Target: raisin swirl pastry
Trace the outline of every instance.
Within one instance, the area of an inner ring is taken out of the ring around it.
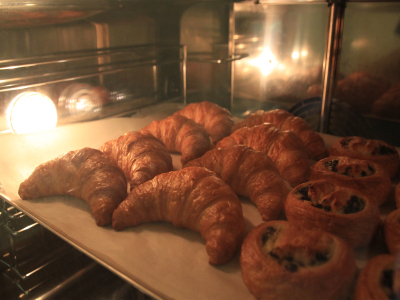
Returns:
[[[397,208],[400,208],[400,183],[398,183],[395,188],[395,203]]]
[[[161,221],[170,222],[177,228],[185,227],[200,233],[202,237],[206,242],[206,250],[209,256],[209,263],[216,265],[224,264],[229,261],[240,247],[244,235],[245,225],[241,203],[237,196],[227,184],[213,172],[201,167],[189,167],[181,170],[160,174],[132,190],[126,198],[113,213],[112,224],[115,230],[122,230],[127,227],[134,226],[144,223]]]
[[[307,299],[344,300],[348,294],[355,275],[356,267],[354,253],[347,243],[338,237],[323,231],[302,229],[287,222],[276,220],[262,223],[250,231],[243,243],[240,258],[241,273],[245,284],[251,293],[258,299],[279,300]]]
[[[282,130],[290,130],[297,134],[300,137],[304,144],[309,158],[315,160],[319,160],[328,156],[328,151],[322,138],[319,134],[315,132],[307,122],[301,118],[294,115],[287,111],[280,109],[274,109],[276,110],[267,111],[259,110],[247,116],[245,120],[235,125],[232,129],[233,132],[242,127],[250,127],[266,123],[271,123],[273,124]]]
[[[85,148],[68,152],[54,159],[44,163],[38,166],[27,179],[20,184],[18,192],[21,198],[25,200],[57,195],[69,195],[85,200],[90,206],[97,225],[102,226],[111,224],[112,213],[117,207],[127,196],[127,181],[122,170],[104,154],[99,149]]]
[[[270,123],[265,123],[251,127],[244,127],[237,130],[217,143],[216,147],[225,148],[231,147],[237,145],[245,145],[252,148],[257,151],[260,151],[266,154],[272,159],[283,178],[287,180],[292,187],[309,180],[310,172],[310,166],[304,144],[300,138],[293,132],[289,130],[282,130]]]
[[[396,209],[389,214],[384,221],[383,225],[385,242],[390,253],[394,255],[399,255],[400,247],[400,209]]]
[[[394,255],[382,254],[372,258],[362,270],[357,280],[354,296],[354,300],[371,300],[394,299],[399,299],[400,293],[400,273],[397,264],[397,257]]]
[[[312,181],[299,185],[290,192],[286,200],[284,209],[288,221],[300,228],[311,229],[320,229],[331,233],[340,237],[349,243],[352,247],[357,248],[368,245],[371,241],[380,223],[380,216],[378,206],[365,197],[359,192],[346,187],[342,187],[326,180]]]
[[[198,103],[192,103],[188,105],[184,108],[176,112],[176,113],[184,116],[194,121],[204,127],[209,134],[214,144],[223,138],[229,135],[234,124],[233,117],[230,112],[226,109],[216,104],[206,101]]]
[[[184,167],[195,166],[204,167],[215,172],[220,177],[231,187],[233,191],[239,195],[249,198],[256,206],[264,221],[278,218],[283,208],[284,202],[288,193],[288,188],[284,180],[270,158],[265,154],[243,145],[238,145],[230,148],[215,148],[207,152],[200,158],[191,161]]]
[[[373,162],[364,160],[341,156],[331,156],[315,163],[311,168],[310,180],[325,179],[337,184],[340,185],[357,190],[367,195],[370,200],[379,206],[387,200],[391,190],[391,181],[389,176],[385,169],[380,165]]]
[[[341,138],[333,144],[329,150],[329,154],[332,156],[344,156],[372,161],[382,166],[388,173],[390,178],[395,177],[399,171],[400,163],[399,153],[397,152],[396,148],[385,142],[380,140],[367,139],[355,136]]]

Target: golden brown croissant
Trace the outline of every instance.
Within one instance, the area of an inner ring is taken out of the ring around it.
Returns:
[[[359,248],[369,245],[377,231],[380,221],[380,216],[378,206],[360,192],[347,187],[340,186],[333,182],[326,180],[314,180],[302,184],[293,189],[289,194],[285,203],[285,215],[290,223],[300,228],[311,229],[319,229],[333,234],[340,237],[347,242],[354,248]]]
[[[344,156],[372,161],[380,165],[385,168],[391,178],[396,176],[400,167],[400,158],[396,148],[385,142],[380,140],[367,139],[357,136],[352,136],[348,137],[344,137],[334,142],[329,150],[330,156]]]
[[[330,156],[315,163],[311,168],[310,180],[326,179],[337,184],[351,188],[359,191],[368,197],[373,202],[378,205],[383,204],[387,199],[390,193],[391,187],[391,181],[389,175],[383,167],[371,161],[364,160],[341,156]]]
[[[241,273],[245,284],[251,293],[259,300],[291,300],[295,299],[308,300],[322,299],[327,300],[344,300],[348,296],[356,270],[356,264],[353,250],[341,239],[329,233],[317,230],[307,230],[297,227],[286,221],[276,221],[264,222],[251,230],[243,242],[240,258]]]
[[[249,198],[257,207],[264,221],[275,219],[278,217],[282,210],[284,202],[288,193],[288,187],[273,162],[266,154],[252,149],[244,145],[239,145],[228,148],[215,148],[207,152],[200,158],[191,161],[184,167],[194,167],[192,166],[204,167],[214,172],[224,180],[233,190],[236,194]]]
[[[214,144],[226,136],[228,136],[231,132],[232,127],[234,123],[233,118],[230,112],[226,109],[216,104],[206,101],[198,103],[192,103],[188,105],[184,108],[176,112],[177,113],[195,121],[197,123],[203,126],[209,134]]]
[[[127,195],[127,182],[123,172],[117,165],[109,160],[106,155],[97,149],[87,148],[68,152],[52,160],[39,165],[27,179],[21,183],[18,192],[21,198],[25,200],[55,195],[70,195],[85,200],[90,206],[97,225],[101,226],[110,224],[113,211]]]
[[[395,255],[381,254],[372,258],[367,264],[361,272],[357,280],[355,291],[354,300],[372,300],[397,299],[400,295],[400,272],[397,266],[397,258]]]
[[[192,120],[178,114],[173,114],[173,115],[159,121],[155,120],[149,125],[145,127],[140,131],[143,133],[148,132],[163,142],[168,150],[172,152],[179,152],[182,154],[181,161],[182,165],[193,159],[200,157],[206,152],[211,149],[212,144],[209,135],[203,127]]]
[[[117,163],[119,167],[123,170],[127,179],[130,180],[130,190],[146,181],[161,173],[172,171],[173,167],[172,162],[172,158],[169,152],[163,143],[152,135],[148,133],[142,133],[135,131],[129,131],[115,140],[109,141],[102,145],[99,149],[104,153],[112,160]]]
[[[310,173],[310,166],[305,149],[304,145],[300,138],[293,132],[288,130],[283,131],[271,123],[264,123],[264,124],[251,127],[244,127],[237,130],[217,143],[216,147],[225,148],[231,147],[235,145],[242,144],[252,148],[257,151],[261,151],[269,156],[275,164],[282,176],[288,181],[291,186],[295,186],[301,183],[308,181]]]
[[[328,151],[322,138],[318,133],[314,132],[310,125],[305,121],[299,117],[297,117],[287,111],[280,109],[268,111],[259,110],[251,114],[243,121],[237,124],[232,128],[232,132],[243,127],[250,127],[266,123],[271,123],[283,130],[290,130],[296,133],[304,143],[309,158],[317,161],[328,156]]]
[[[115,230],[121,230],[129,226],[135,226],[143,223],[161,221],[171,222],[176,227],[185,227],[198,232],[206,242],[206,250],[209,256],[209,262],[216,265],[223,264],[230,260],[241,244],[244,235],[245,225],[241,203],[232,189],[213,172],[201,167],[189,167],[184,169],[161,174],[148,181],[132,190],[128,196],[114,212],[112,224]]]

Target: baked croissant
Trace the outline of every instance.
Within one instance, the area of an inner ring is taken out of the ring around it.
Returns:
[[[322,299],[327,300],[347,300],[356,270],[356,263],[353,250],[341,239],[329,233],[317,230],[306,230],[293,225],[289,222],[275,220],[262,223],[250,231],[243,242],[240,258],[241,273],[244,283],[252,294],[259,300],[291,300],[295,299],[308,300]]]
[[[99,149],[104,153],[112,160],[117,163],[119,167],[123,170],[127,179],[130,180],[130,190],[146,181],[161,173],[172,171],[173,167],[172,162],[172,158],[169,152],[163,143],[152,135],[148,133],[142,133],[135,131],[129,131],[115,140],[109,141],[102,145]]]
[[[247,116],[245,120],[237,124],[232,128],[232,132],[243,127],[250,127],[266,123],[271,123],[283,130],[290,130],[296,133],[304,143],[309,158],[317,161],[328,156],[328,151],[322,138],[318,133],[314,132],[310,125],[303,119],[295,116],[289,112],[281,109],[274,110],[268,111],[259,110]]]
[[[216,104],[206,101],[198,103],[192,103],[188,105],[184,108],[176,112],[177,113],[195,121],[197,123],[203,126],[209,134],[214,144],[223,138],[229,135],[234,124],[232,115],[228,110]]]
[[[391,179],[396,176],[400,167],[400,157],[395,147],[381,140],[367,139],[357,136],[351,136],[349,137],[344,137],[334,142],[329,150],[330,156],[344,156],[372,161],[382,166],[388,173]]]
[[[300,138],[293,132],[288,130],[282,130],[270,123],[265,123],[251,127],[244,127],[237,130],[217,143],[216,147],[225,148],[231,147],[235,145],[242,144],[246,145],[257,151],[261,151],[269,156],[275,164],[281,175],[288,181],[291,186],[295,186],[301,183],[308,181],[310,174],[310,166],[305,149],[304,145]]]
[[[240,246],[244,235],[245,225],[241,203],[230,187],[212,171],[199,167],[189,167],[184,169],[158,175],[132,190],[128,196],[118,207],[114,212],[112,224],[115,230],[122,230],[129,226],[135,226],[143,223],[161,221],[171,222],[176,227],[185,227],[198,232],[206,242],[206,250],[209,256],[209,263],[216,265],[224,264],[229,261]]]
[[[68,152],[50,161],[44,163],[38,166],[27,179],[20,184],[18,192],[21,198],[25,200],[56,195],[68,195],[83,199],[90,205],[93,215],[98,226],[110,225],[113,211],[127,195],[127,182],[123,172],[117,165],[109,160],[106,155],[97,149],[87,148],[82,149]]]
[[[206,152],[211,149],[211,141],[209,135],[203,127],[192,120],[178,114],[173,114],[173,115],[159,121],[156,120],[141,130],[142,133],[150,133],[163,142],[168,150],[172,152],[179,152],[182,154],[181,161],[182,165],[193,159],[200,157]]]
[[[288,188],[284,180],[272,161],[266,154],[252,149],[244,145],[239,145],[229,148],[215,148],[209,151],[199,158],[189,162],[185,167],[194,167],[192,166],[204,167],[214,172],[224,180],[233,190],[236,194],[249,198],[257,207],[264,221],[278,218],[282,210],[284,202],[288,193]]]

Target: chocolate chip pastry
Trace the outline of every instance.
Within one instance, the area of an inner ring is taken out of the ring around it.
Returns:
[[[387,200],[391,190],[391,180],[386,170],[380,165],[371,161],[341,156],[331,156],[315,163],[311,168],[310,180],[325,179],[334,183],[340,185],[357,190],[367,196],[370,200],[378,205],[382,205]]]
[[[344,156],[372,161],[382,166],[388,173],[390,178],[395,177],[399,171],[400,163],[399,153],[397,152],[396,148],[383,141],[363,138],[356,136],[342,138],[333,143],[329,151],[330,156]]]
[[[314,230],[306,230],[293,225],[289,222],[276,220],[262,223],[250,231],[243,243],[240,258],[241,273],[245,284],[251,293],[258,299],[278,300],[295,299],[346,299],[352,285],[356,270],[354,253],[347,243],[340,238],[326,232]]]
[[[355,248],[366,246],[370,243],[378,228],[380,221],[379,207],[358,191],[345,187],[340,186],[332,182],[325,180],[315,180],[299,185],[290,192],[285,203],[285,214],[289,222],[300,228],[311,229],[319,229],[331,233],[340,237]]]

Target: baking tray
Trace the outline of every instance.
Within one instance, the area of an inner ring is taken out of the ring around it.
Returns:
[[[131,117],[123,118],[113,118],[59,127],[53,130],[39,133],[22,135],[6,134],[1,137],[0,162],[2,167],[0,171],[0,194],[9,202],[51,231],[131,284],[141,291],[156,299],[244,299],[254,299],[242,281],[238,254],[228,263],[222,266],[209,265],[204,242],[199,234],[188,229],[178,229],[167,223],[162,222],[145,224],[118,232],[114,231],[111,226],[105,227],[97,227],[87,204],[82,200],[67,196],[56,196],[26,201],[20,199],[17,193],[19,185],[25,178],[29,176],[36,166],[69,151],[87,147],[99,148],[104,142],[118,137],[128,131],[140,129],[156,119],[162,119],[178,108],[172,104],[144,109]],[[248,199],[242,199],[243,208],[247,232],[262,221],[255,206]],[[362,249],[357,252],[358,264],[361,268],[370,257],[386,250],[381,246],[371,249]],[[181,169],[180,155],[173,154],[174,169]],[[322,135],[329,147],[338,137]],[[393,209],[393,201],[389,201],[382,211]]]

